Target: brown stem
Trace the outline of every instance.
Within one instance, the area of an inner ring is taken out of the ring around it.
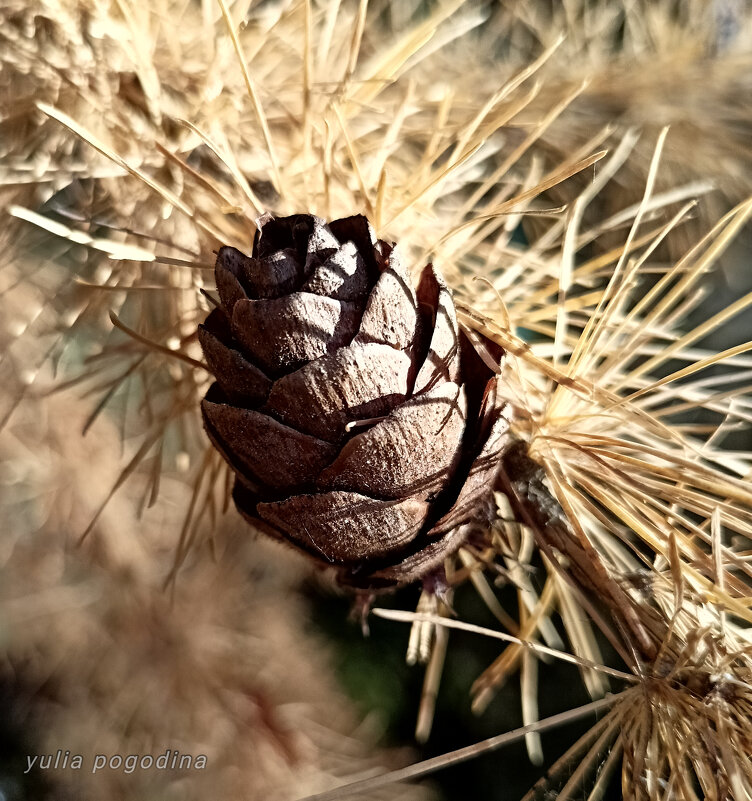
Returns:
[[[526,443],[520,442],[512,446],[504,456],[498,479],[499,488],[506,494],[517,518],[533,531],[537,545],[553,564],[560,565],[557,553],[568,560],[568,569],[561,571],[566,580],[576,588],[595,595],[605,603],[619,628],[629,634],[628,642],[635,646],[638,654],[644,661],[652,661],[656,655],[657,643],[642,623],[628,594],[611,576],[596,550],[573,530],[564,511],[545,483],[543,469],[528,456]]]

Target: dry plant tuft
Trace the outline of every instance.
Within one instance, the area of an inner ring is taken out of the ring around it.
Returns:
[[[5,3],[2,30],[4,116],[2,126],[4,358],[5,420],[34,387],[34,373],[46,362],[64,368],[64,385],[82,387],[93,400],[84,431],[104,412],[120,425],[125,465],[83,531],[97,532],[117,489],[130,477],[141,478],[140,508],[153,506],[168,478],[182,475],[191,490],[172,573],[215,532],[228,501],[228,472],[201,434],[197,410],[210,378],[197,347],[196,328],[208,312],[214,251],[222,244],[249,250],[258,214],[308,212],[331,218],[364,213],[383,239],[398,241],[415,270],[433,258],[452,281],[462,324],[506,349],[505,388],[520,446],[504,460],[498,519],[486,536],[472,540],[446,566],[451,585],[471,582],[507,632],[480,632],[512,640],[473,686],[473,706],[482,711],[501,684],[519,671],[524,727],[483,746],[320,796],[334,798],[410,778],[524,735],[532,758],[541,758],[540,730],[596,709],[610,709],[555,767],[538,791],[566,797],[602,798],[610,773],[620,768],[625,799],[747,798],[752,791],[750,749],[750,452],[735,440],[750,423],[748,343],[708,350],[705,339],[749,309],[750,293],[695,325],[711,286],[707,278],[752,215],[749,157],[749,15],[740,3],[599,3],[529,4],[312,2],[119,4]],[[426,594],[412,620],[411,658],[429,661],[417,734],[427,737],[451,628],[463,625]],[[592,697],[615,693],[571,714],[538,722],[536,675],[543,654],[576,662]],[[517,609],[503,609],[489,577],[516,589]],[[603,642],[618,656],[618,664],[604,665]],[[695,200],[716,184],[715,205]]]

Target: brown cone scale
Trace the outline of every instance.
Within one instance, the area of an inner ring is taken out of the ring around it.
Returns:
[[[305,552],[324,566],[336,566],[342,583],[371,591],[419,580],[441,566],[476,527],[488,525],[493,513],[492,493],[503,452],[509,446],[508,409],[497,399],[497,375],[485,364],[459,326],[450,291],[432,264],[425,267],[415,287],[391,245],[376,238],[365,217],[355,216],[326,223],[310,214],[260,217],[251,257],[227,246],[220,249],[215,267],[220,304],[200,327],[199,338],[208,365],[216,379],[202,405],[205,431],[237,476],[233,497],[240,512],[258,529]],[[500,359],[503,352],[488,341],[486,349]]]

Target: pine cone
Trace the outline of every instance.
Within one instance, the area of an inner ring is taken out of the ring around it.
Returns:
[[[355,216],[328,223],[309,214],[277,218],[265,214],[258,222],[252,258],[231,247],[220,248],[216,264],[216,280],[220,303],[199,329],[199,340],[215,380],[201,406],[208,435],[235,473],[234,503],[255,527],[302,550],[323,564],[338,566],[342,583],[374,590],[413,581],[437,567],[463,543],[475,524],[487,525],[492,513],[492,490],[508,435],[508,418],[497,398],[496,375],[483,361],[458,325],[451,293],[432,264],[423,269],[416,292],[393,247],[377,239],[364,216]],[[487,342],[495,358],[501,359],[501,349]]]

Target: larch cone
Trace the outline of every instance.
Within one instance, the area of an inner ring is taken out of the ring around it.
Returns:
[[[307,553],[321,564],[336,567],[341,584],[372,591],[413,582],[436,570],[476,529],[487,527],[493,516],[493,489],[502,455],[509,443],[509,408],[498,400],[498,374],[483,361],[458,323],[450,290],[431,263],[423,268],[416,288],[400,262],[394,245],[378,240],[365,217],[357,215],[328,223],[307,213],[280,218],[267,214],[259,218],[251,257],[231,247],[220,248],[215,265],[219,303],[198,331],[207,364],[216,378],[201,405],[206,432],[236,475],[233,496],[237,509],[254,527]],[[500,360],[502,349],[486,340],[486,349]]]

